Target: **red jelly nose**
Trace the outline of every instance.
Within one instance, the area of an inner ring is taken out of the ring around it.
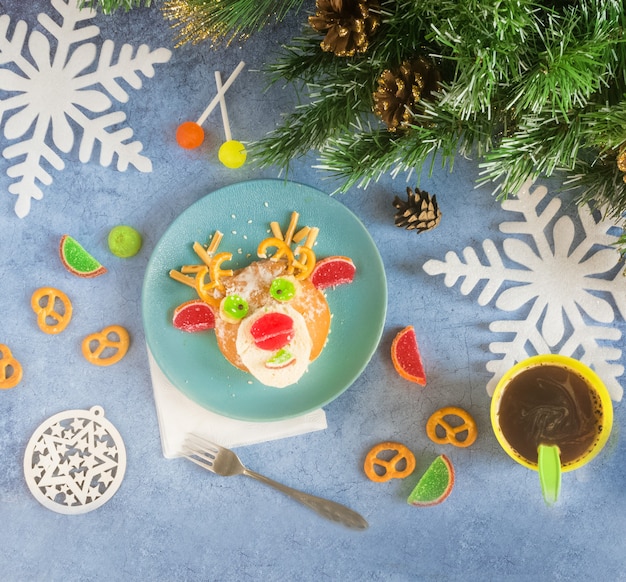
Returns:
[[[291,317],[282,313],[268,313],[259,318],[251,327],[250,331],[257,347],[264,350],[273,351],[280,349],[289,343],[292,339],[294,334],[293,325],[293,321]]]

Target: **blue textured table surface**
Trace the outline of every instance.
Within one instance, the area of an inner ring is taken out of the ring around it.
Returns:
[[[227,580],[590,580],[625,580],[626,524],[624,406],[615,402],[615,427],[606,450],[586,468],[564,475],[561,500],[550,508],[542,502],[536,474],[513,463],[499,447],[489,424],[489,343],[497,340],[488,325],[502,316],[494,304],[478,307],[479,285],[466,296],[423,271],[424,262],[480,244],[485,237],[500,243],[505,236],[497,227],[508,217],[486,188],[474,189],[479,168],[471,161],[457,160],[454,171],[438,170],[421,181],[422,188],[436,194],[444,216],[436,230],[420,235],[394,227],[392,199],[406,192],[404,177],[386,178],[364,190],[354,189],[336,197],[360,218],[377,244],[385,266],[389,290],[387,318],[380,345],[361,377],[327,408],[327,430],[237,449],[244,463],[289,485],[347,504],[366,516],[370,529],[358,533],[324,520],[275,491],[244,477],[220,478],[184,460],[163,458],[141,319],[141,286],[150,253],[170,223],[188,206],[215,189],[244,180],[278,177],[275,169],[261,171],[248,164],[230,171],[217,162],[217,149],[223,138],[219,107],[206,122],[207,140],[199,150],[184,151],[173,140],[177,124],[197,117],[214,94],[214,70],[227,74],[243,59],[247,67],[226,95],[233,137],[245,141],[262,138],[296,102],[291,88],[270,87],[259,70],[298,29],[301,16],[267,29],[243,44],[213,49],[208,44],[176,48],[172,30],[156,8],[93,18],[101,33],[93,41],[169,48],[173,53],[138,90],[125,85],[130,99],[111,108],[124,113],[153,168],[151,173],[100,166],[97,149],[87,163],[80,162],[78,139],[62,157],[64,169],[46,167],[53,179],[23,219],[15,215],[8,159],[0,160],[0,292],[2,300],[0,339],[24,365],[24,379],[16,388],[0,391],[0,578],[5,581],[108,580],[182,581]],[[42,421],[64,410],[85,409],[101,405],[125,442],[128,462],[121,488],[104,506],[83,515],[67,516],[45,509],[29,493],[22,467],[26,443]],[[402,441],[416,453],[418,468],[413,478],[380,484],[367,480],[361,467],[368,448],[383,440]],[[480,429],[477,442],[465,450],[435,445],[425,436],[424,423],[434,410],[445,405],[461,405],[473,414]],[[444,452],[456,465],[456,488],[443,504],[429,508],[410,507],[405,501],[417,478],[435,456]],[[81,338],[113,321],[125,323],[132,337],[131,350],[121,362],[106,369],[88,365],[80,353]],[[60,287],[73,299],[75,315],[71,328],[54,337],[39,332],[30,305],[31,292],[44,285]],[[409,323],[416,327],[429,381],[425,389],[401,379],[393,369],[388,352],[395,333]],[[105,264],[110,272],[96,279],[75,278],[60,266],[57,247],[63,233],[70,233]],[[145,236],[142,251],[133,259],[117,259],[108,252],[106,240],[110,228],[121,223],[133,225]],[[42,11],[59,20],[48,1],[3,0],[0,10],[11,17],[11,31],[19,19],[44,32],[36,17]],[[296,161],[288,178],[331,193],[337,185],[311,166],[314,158]],[[622,316],[611,327],[626,330]]]

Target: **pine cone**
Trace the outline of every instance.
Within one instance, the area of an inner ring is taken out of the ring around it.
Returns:
[[[418,233],[433,229],[438,225],[441,219],[441,213],[436,200],[436,194],[431,197],[428,192],[422,191],[417,187],[414,192],[410,187],[407,187],[408,200],[406,202],[396,196],[393,202],[393,206],[399,210],[395,215],[395,226],[409,230],[417,230]]]
[[[407,126],[413,120],[415,106],[421,99],[425,99],[438,90],[441,78],[439,72],[432,62],[423,57],[419,57],[410,61],[406,59],[397,69],[384,71],[378,80],[378,89],[373,95],[374,104],[373,111],[380,116],[390,131],[394,132]]]
[[[309,16],[309,23],[316,31],[325,33],[325,37],[320,45],[324,51],[331,52],[338,56],[352,56],[357,52],[362,53],[368,49],[370,37],[376,32],[380,23],[380,7],[379,0],[316,0],[316,16]]]

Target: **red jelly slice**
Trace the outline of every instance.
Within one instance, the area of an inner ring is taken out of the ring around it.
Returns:
[[[293,338],[294,333],[293,326],[293,321],[291,317],[285,314],[273,312],[261,316],[251,327],[250,331],[257,347],[264,350],[274,351],[282,348],[290,342]]]
[[[215,326],[215,318],[212,308],[205,303],[199,300],[192,300],[182,304],[175,309],[173,317],[173,324],[176,328],[189,333],[195,333],[213,329]]]
[[[317,262],[310,277],[311,281],[315,287],[321,290],[330,287],[351,283],[355,277],[356,269],[355,265],[349,257],[341,256],[331,256]]]
[[[391,350],[391,355],[393,364],[397,372],[404,378],[408,380],[424,386],[426,385],[426,376],[418,346],[415,332],[413,326],[409,325],[399,332],[395,337],[392,343]]]

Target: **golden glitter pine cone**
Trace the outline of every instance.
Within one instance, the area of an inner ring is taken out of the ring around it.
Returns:
[[[406,60],[396,69],[386,69],[378,79],[378,87],[373,96],[374,105],[373,110],[387,126],[388,130],[394,132],[399,129],[407,127],[413,119],[416,105],[421,99],[425,99],[438,90],[441,78],[440,74],[432,62],[424,57],[418,57],[411,60]]]
[[[418,233],[433,229],[438,225],[441,219],[441,213],[436,200],[436,195],[431,196],[428,192],[416,188],[414,192],[410,187],[407,187],[407,193],[408,197],[406,201],[402,200],[397,196],[394,198],[393,205],[398,211],[395,215],[395,226],[409,230],[416,230]]]
[[[309,23],[315,30],[326,34],[320,45],[324,51],[343,57],[365,52],[369,46],[369,41],[380,25],[380,7],[379,0],[316,0],[316,14],[309,17]]]

